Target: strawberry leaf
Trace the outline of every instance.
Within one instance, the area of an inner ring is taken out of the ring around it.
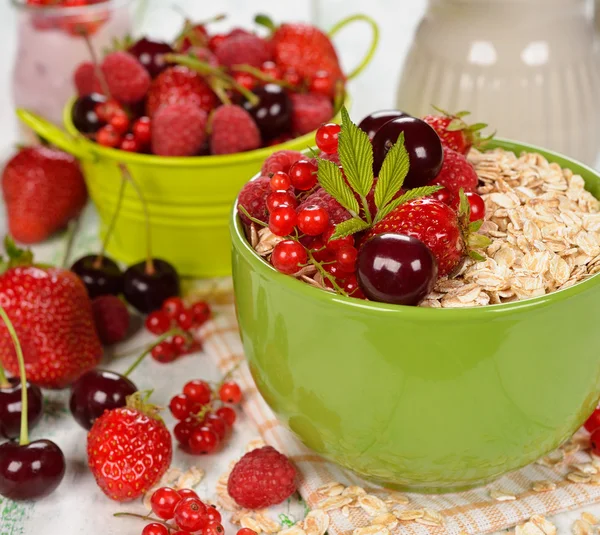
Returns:
[[[388,152],[383,162],[379,175],[375,189],[375,204],[379,210],[383,209],[394,197],[402,187],[406,176],[409,170],[409,157],[404,144],[404,133],[402,132],[395,143]]]
[[[323,188],[354,216],[358,215],[359,209],[358,202],[349,186],[347,185],[339,168],[335,163],[327,160],[318,159],[318,180]]]
[[[335,226],[335,231],[329,240],[333,240],[345,237],[367,229],[370,225],[358,217],[354,217],[354,218],[344,221]]]
[[[344,170],[344,173],[350,185],[357,193],[363,197],[367,196],[371,189],[374,181],[373,172],[373,148],[366,133],[355,125],[351,120],[346,108],[342,107],[341,111],[342,121],[342,126],[339,136],[338,149],[340,160]]]
[[[475,251],[470,250],[468,254],[469,254],[469,257],[478,262],[481,262],[486,260],[486,257]]]
[[[467,127],[466,123],[461,119],[457,118],[451,121],[445,128],[446,131],[450,132],[463,130],[467,128]]]
[[[459,193],[459,200],[460,198],[458,214],[466,221],[470,221],[470,205],[468,199],[465,194],[463,188],[460,188]]]
[[[469,232],[477,232],[481,227],[483,223],[483,219],[479,219],[479,220],[474,221],[469,224],[468,229]]]
[[[404,194],[388,203],[385,207],[378,211],[374,223],[377,223],[383,219],[396,208],[405,202],[419,198],[431,195],[442,188],[442,186],[437,185],[435,186],[425,186],[408,190]]]
[[[476,124],[469,125],[468,128],[469,131],[472,132],[480,131],[488,126],[486,123],[474,123]]]

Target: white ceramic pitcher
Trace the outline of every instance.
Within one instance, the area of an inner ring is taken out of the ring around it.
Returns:
[[[489,123],[500,136],[528,142],[559,151],[591,165],[596,165],[600,151],[600,61],[592,6],[584,0],[430,0],[427,11],[418,28],[400,79],[397,96],[397,106],[411,114],[422,115],[431,111],[431,104],[450,110],[471,110],[473,121]]]

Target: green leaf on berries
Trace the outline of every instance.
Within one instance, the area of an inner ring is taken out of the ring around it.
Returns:
[[[345,208],[355,217],[359,211],[359,205],[352,191],[345,181],[343,176],[338,166],[333,162],[326,160],[318,159],[318,180],[321,186]]]
[[[478,232],[481,227],[483,223],[483,219],[482,219],[471,222],[469,223],[468,230],[470,232]]]
[[[349,184],[361,197],[366,197],[372,188],[374,179],[373,174],[373,148],[367,134],[352,122],[346,108],[342,107],[341,111],[342,123],[338,144],[339,157]]]
[[[390,149],[383,161],[375,189],[375,203],[380,212],[390,202],[402,187],[407,174],[409,170],[409,157],[404,144],[404,133],[402,132],[395,143]]]
[[[436,184],[436,186],[425,186],[411,189],[407,191],[399,197],[393,200],[380,210],[378,211],[374,222],[375,224],[382,220],[392,211],[402,204],[411,200],[431,195],[443,187]]]
[[[340,239],[345,237],[367,229],[371,226],[370,225],[358,217],[354,217],[354,218],[344,221],[335,226],[335,231],[331,237],[330,240]]]

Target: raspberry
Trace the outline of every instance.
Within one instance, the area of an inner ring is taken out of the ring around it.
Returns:
[[[254,180],[245,184],[238,197],[238,205],[243,206],[248,213],[254,218],[266,223],[268,222],[269,216],[266,204],[266,199],[271,192],[270,185],[270,178],[266,176],[262,176]],[[252,222],[238,209],[239,214],[242,221],[248,225]]]
[[[166,156],[192,156],[198,153],[206,138],[207,113],[191,102],[184,102],[162,106],[156,113],[152,123],[152,152],[157,155]]]
[[[339,166],[341,163],[338,152],[330,153],[326,153],[322,152],[319,154],[319,158],[322,159],[331,161],[335,163]]]
[[[93,63],[89,62],[83,62],[76,69],[73,76],[73,81],[79,96],[85,96],[94,93],[104,94],[100,83],[97,77]]]
[[[123,51],[119,51],[108,54],[101,63],[101,68],[112,96],[117,100],[124,103],[134,103],[139,101],[144,98],[151,84],[151,79],[148,72],[135,56]]]
[[[268,43],[256,35],[248,33],[231,34],[216,47],[215,54],[220,64],[230,68],[234,65],[246,64],[259,69],[263,63],[271,58],[271,51]]]
[[[328,193],[323,188],[319,188],[302,202],[297,209],[298,212],[311,205],[321,207],[325,209],[329,216],[329,221],[334,225],[336,225],[351,218],[350,213],[343,207]]]
[[[280,150],[270,155],[264,162],[261,169],[261,174],[263,175],[270,176],[280,171],[286,173],[287,173],[292,165],[303,157],[302,153],[292,150]]]
[[[211,126],[212,132],[210,144],[212,154],[231,154],[255,149],[261,146],[261,142],[260,133],[256,124],[248,112],[241,107],[236,105],[223,105],[216,109],[211,120]]]
[[[128,309],[121,299],[113,295],[104,295],[95,298],[92,302],[92,309],[96,330],[102,343],[108,345],[116,343],[124,339],[129,328],[130,322],[130,315]]]
[[[242,507],[250,509],[262,509],[282,502],[296,491],[298,474],[296,469],[289,459],[270,446],[265,446],[245,454],[234,467],[229,477],[228,484],[228,491],[231,497]]]
[[[334,116],[332,103],[328,97],[316,94],[310,94],[292,93],[290,97],[292,101],[293,112],[292,121],[293,130],[300,135],[310,132],[314,130],[331,119]]]

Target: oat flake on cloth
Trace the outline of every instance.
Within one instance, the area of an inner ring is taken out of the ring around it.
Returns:
[[[589,439],[585,431],[578,434],[560,449],[543,459],[482,488],[459,493],[440,495],[402,494],[374,486],[351,473],[321,458],[306,448],[286,429],[279,423],[256,389],[247,366],[243,365],[238,369],[236,378],[244,389],[243,407],[267,443],[291,457],[302,473],[300,493],[311,509],[326,509],[330,517],[328,531],[330,535],[349,534],[356,530],[355,535],[441,535],[478,534],[496,532],[527,521],[532,517],[537,524],[530,522],[522,533],[540,535],[556,533],[556,527],[535,515],[546,516],[600,501],[600,463],[587,452]],[[216,360],[218,366],[224,373],[243,358],[243,350],[237,327],[233,306],[228,306],[204,330],[206,353]],[[303,535],[296,530],[289,535]]]

